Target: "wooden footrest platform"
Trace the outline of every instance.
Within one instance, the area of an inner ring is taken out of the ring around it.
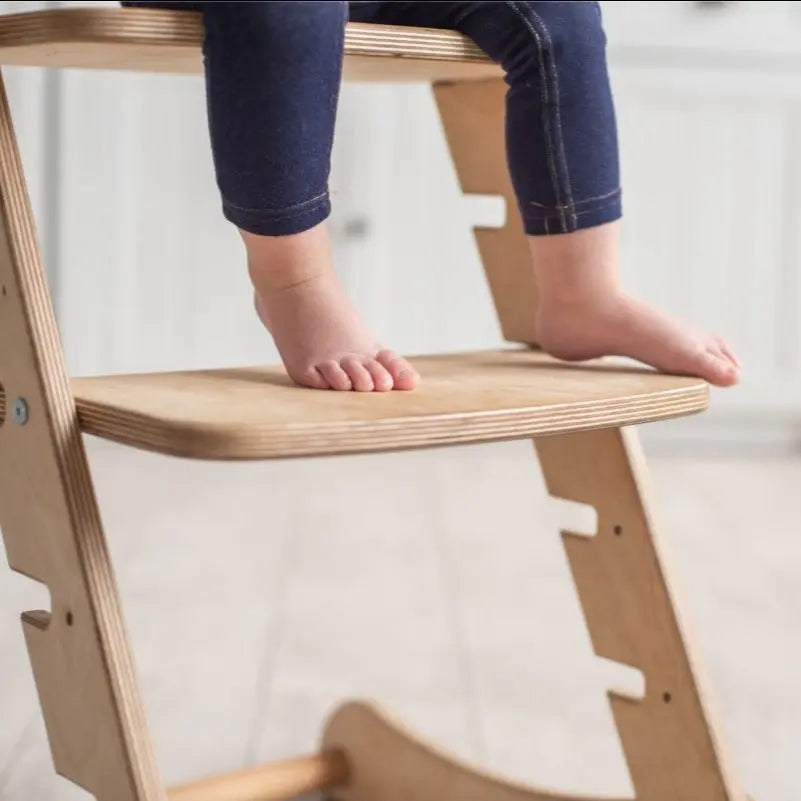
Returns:
[[[368,393],[321,391],[294,387],[279,366],[75,379],[72,383],[83,431],[123,443],[167,454],[206,459],[256,459],[364,452],[522,438],[641,423],[704,410],[708,402],[708,385],[700,379],[662,375],[649,370],[594,363],[577,366],[559,362],[534,350],[507,350],[421,357],[413,359],[424,380],[414,392]]]

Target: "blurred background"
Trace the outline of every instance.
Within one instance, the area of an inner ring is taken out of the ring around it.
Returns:
[[[632,791],[604,694],[609,687],[642,688],[642,676],[593,656],[559,541],[558,527],[587,513],[547,499],[529,443],[511,443],[400,455],[221,466],[167,459],[89,440],[88,445],[161,764],[169,782],[313,749],[321,718],[345,695],[378,696],[414,730],[469,759],[522,780],[584,793],[624,794]],[[624,270],[628,287],[672,312],[727,336],[745,364],[742,386],[714,394],[709,413],[643,430],[677,581],[738,773],[755,800],[794,801],[799,797],[801,637],[801,214],[801,3],[797,2],[603,2],[621,137],[625,212]],[[70,372],[75,375],[275,362],[276,352],[255,319],[239,238],[221,216],[211,163],[201,78],[25,69],[4,69]],[[499,221],[504,213],[495,198],[461,198],[427,86],[346,86],[341,99],[332,181],[337,266],[376,333],[396,349],[409,354],[499,346],[500,335],[469,227]],[[0,569],[0,801],[74,801],[87,795],[53,776],[17,612],[48,605],[47,594],[22,577]],[[75,3],[0,2],[0,13],[79,5]]]

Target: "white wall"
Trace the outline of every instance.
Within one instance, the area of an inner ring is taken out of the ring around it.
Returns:
[[[27,177],[29,192],[37,223],[40,241],[49,265],[53,264],[57,255],[53,250],[52,233],[54,220],[57,210],[52,193],[52,182],[57,173],[56,154],[56,142],[54,126],[58,111],[57,73],[39,69],[13,68],[3,68],[3,76],[7,95],[12,111],[20,151]],[[54,4],[45,2],[0,2],[0,14],[40,10]],[[55,271],[51,276],[51,281],[56,281]]]
[[[801,216],[797,146],[801,133],[801,15],[798,3],[739,3],[720,9],[699,9],[695,3],[605,3],[623,153],[625,224],[624,269],[628,285],[671,311],[729,336],[746,362],[746,378],[740,390],[715,394],[714,412],[673,431],[694,431],[706,436],[723,423],[726,438],[764,436],[765,423],[779,427],[782,438],[801,421],[801,291],[797,221]],[[69,72],[49,80],[31,71],[22,128],[50,258],[57,271],[58,309],[71,370],[77,374],[273,361],[277,355],[251,313],[250,293],[238,240],[219,214],[207,139],[202,81],[198,78]],[[429,91],[426,87],[348,86],[343,93],[334,161],[334,228],[339,268],[356,300],[383,341],[405,352],[496,346],[501,341],[468,226],[497,215],[496,207],[460,199]],[[42,191],[45,174],[57,191]]]

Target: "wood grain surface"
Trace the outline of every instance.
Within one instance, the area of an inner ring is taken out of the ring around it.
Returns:
[[[131,8],[104,8],[100,7],[47,10],[0,16],[0,64],[123,70],[193,74],[202,72],[201,48],[203,28],[200,15],[194,12]],[[500,76],[500,71],[473,42],[455,31],[350,23],[346,29],[344,74],[347,81],[429,81],[476,80]]]
[[[56,770],[103,801],[166,801],[154,756],[123,623],[116,587],[45,278],[6,97],[0,79],[0,379],[10,401],[23,398],[26,414],[20,422],[7,418],[0,427],[0,524],[10,568],[47,586],[51,608],[22,612],[23,627]]]
[[[168,792],[168,801],[281,801],[346,784],[348,780],[349,766],[345,755],[339,751],[327,751],[307,757],[302,757],[212,777],[171,788]]]
[[[662,375],[649,370],[593,363],[581,366],[558,362],[534,350],[507,350],[421,357],[413,360],[422,375],[422,385],[414,392],[366,393],[322,391],[294,387],[280,366],[75,379],[72,383],[83,431],[153,451],[196,458],[245,459],[365,452],[519,438],[638,423],[697,412],[707,407],[708,386],[700,379]]]
[[[407,729],[373,704],[360,701],[351,701],[336,709],[327,723],[322,740],[324,749],[340,749],[346,753],[350,764],[350,783],[331,791],[330,796],[338,801],[478,801],[594,801],[616,801],[612,798],[594,799],[540,788],[528,787],[474,768],[410,733]]]
[[[503,78],[479,82],[440,83],[434,87],[434,93],[450,152],[462,191],[466,194],[489,195],[503,198],[505,205],[505,219],[502,227],[474,227],[476,242],[504,337],[508,341],[533,345],[537,343],[536,311],[538,294],[529,246],[524,231],[507,165],[505,141],[505,102],[507,87]]]
[[[589,505],[597,511],[597,529],[584,532],[562,531],[563,541],[596,655],[640,670],[645,680],[643,698],[610,691],[609,698],[638,801],[747,801],[728,762],[720,730],[710,711],[698,654],[693,647],[669,573],[670,567],[651,495],[646,466],[635,429],[607,429],[539,439],[535,443],[548,491],[554,497]]]

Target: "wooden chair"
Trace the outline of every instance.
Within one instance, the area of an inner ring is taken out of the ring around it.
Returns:
[[[708,402],[707,386],[700,380],[603,365],[567,366],[528,348],[416,359],[425,380],[419,391],[379,396],[305,391],[292,387],[279,368],[232,369],[68,380],[44,275],[7,102],[0,91],[0,421],[0,523],[11,568],[48,586],[52,609],[24,612],[22,620],[56,770],[103,801],[268,801],[324,788],[335,798],[350,801],[563,801],[572,796],[515,785],[475,770],[418,741],[367,703],[349,701],[326,722],[316,755],[166,790],[157,769],[122,619],[120,605],[82,442],[82,431],[160,453],[203,459],[257,459],[366,452],[532,437],[551,494],[596,507],[599,527],[593,537],[562,533],[596,654],[641,669],[645,678],[644,697],[609,696],[638,801],[740,801],[744,798],[725,761],[669,584],[635,431],[625,426],[701,411]],[[472,44],[453,32],[351,24],[346,33],[346,79],[431,82],[463,191],[499,195],[515,208],[502,145],[504,85],[498,70]],[[202,23],[192,12],[82,8],[19,14],[0,18],[0,64],[199,73]],[[475,233],[506,340],[533,346],[534,287],[522,229],[514,213],[503,228]]]

